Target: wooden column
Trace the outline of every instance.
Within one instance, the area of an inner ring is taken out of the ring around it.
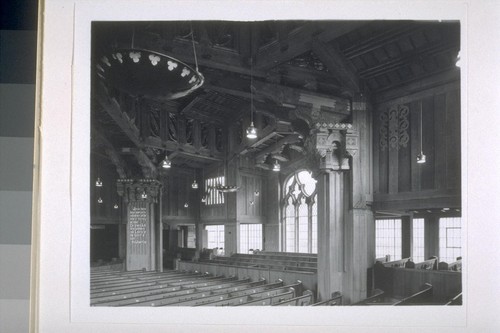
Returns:
[[[126,261],[125,268],[127,271],[134,270],[151,270],[162,269],[158,267],[157,257],[161,258],[161,246],[156,246],[158,239],[156,235],[162,229],[156,225],[160,223],[159,215],[156,210],[157,199],[161,185],[158,181],[151,179],[142,179],[138,180],[126,179],[119,179],[117,185],[118,192],[126,206],[127,215],[126,226]]]
[[[345,271],[343,285],[344,302],[347,304],[359,301],[367,297],[367,293],[369,281],[367,274],[368,269],[373,266],[375,259],[375,226],[373,213],[370,206],[373,199],[372,186],[372,142],[370,113],[365,99],[362,95],[358,95],[353,98],[352,109],[352,127],[345,130],[345,149],[350,159],[349,182],[344,185],[347,198],[345,207],[346,211],[344,236],[345,248]]]
[[[426,215],[424,221],[424,252],[425,260],[432,256],[439,256],[439,218],[435,215]]]
[[[344,228],[344,173],[340,171],[336,171],[327,169],[323,169],[320,173],[317,184],[318,184],[318,296],[319,300],[325,300],[331,297],[332,293],[338,291],[342,291],[342,285],[344,269],[344,248],[343,244]]]
[[[409,216],[403,216],[402,219],[402,258],[407,258],[412,256],[412,227],[411,220]]]

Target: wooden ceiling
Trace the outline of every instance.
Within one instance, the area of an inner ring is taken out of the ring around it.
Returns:
[[[358,93],[374,96],[454,69],[460,47],[460,27],[458,22],[416,21],[380,21],[273,21],[257,22],[203,21],[185,22],[93,22],[92,33],[94,66],[100,55],[114,49],[132,46],[166,54],[194,66],[195,61],[193,43],[195,48],[200,71],[206,79],[204,85],[192,94],[176,100],[142,102],[144,107],[176,113],[185,117],[225,127],[250,114],[250,97],[252,96],[256,111],[277,119],[284,119],[294,99],[289,97],[303,93],[350,98]],[[94,110],[93,117],[94,129],[104,134],[117,152],[129,147],[142,149],[153,162],[163,155],[143,141],[134,126],[141,127],[130,110],[136,110],[131,100],[141,96],[125,96],[100,88],[98,80],[93,79]],[[252,153],[258,155],[270,145],[251,147]],[[183,163],[189,164],[189,157],[183,156]],[[124,112],[128,119],[121,119]]]

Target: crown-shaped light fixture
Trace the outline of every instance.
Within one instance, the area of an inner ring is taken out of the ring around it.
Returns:
[[[143,199],[147,199],[148,197],[148,196],[145,190],[144,189],[141,195],[142,200]]]
[[[197,180],[194,180],[191,186],[193,190],[194,189],[198,189],[199,187],[197,182],[195,181]]]
[[[254,127],[253,116],[254,109],[253,104],[253,90],[252,92],[253,84],[253,80],[252,67],[253,59],[250,59],[250,99],[251,103],[250,112],[251,110],[250,118],[251,122],[249,127],[246,130],[246,135],[248,139],[256,139],[257,137],[257,130],[255,126]]]
[[[422,140],[423,134],[422,113],[422,101],[420,104],[420,151],[418,155],[417,156],[417,162],[418,164],[422,164],[426,163],[426,155],[424,155],[423,150],[423,145]]]

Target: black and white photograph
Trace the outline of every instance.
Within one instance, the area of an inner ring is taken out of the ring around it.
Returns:
[[[43,0],[39,9],[34,129],[32,229],[29,314],[30,332],[224,332],[264,332],[293,333],[316,332],[493,332],[499,323],[496,314],[498,269],[492,256],[497,236],[495,198],[487,191],[499,187],[494,159],[500,152],[493,139],[499,116],[493,110],[500,96],[484,74],[493,75],[498,52],[493,6],[485,1],[294,1],[156,1]]]
[[[215,21],[92,21],[90,199],[90,305],[95,306],[277,306],[418,305],[449,306],[462,304],[462,254],[460,48],[460,22],[448,20],[317,20]]]

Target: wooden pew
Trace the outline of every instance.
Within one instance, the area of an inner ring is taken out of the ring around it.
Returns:
[[[332,293],[332,295],[330,299],[312,304],[312,306],[335,306],[342,305],[342,295],[339,291]]]
[[[136,303],[150,302],[159,299],[181,295],[207,292],[211,292],[213,290],[220,292],[223,290],[232,290],[240,288],[244,286],[256,286],[265,283],[265,281],[250,282],[250,279],[244,279],[240,280],[229,280],[229,282],[216,282],[212,281],[208,282],[201,282],[198,284],[193,284],[188,287],[182,286],[169,286],[171,287],[157,286],[152,288],[149,286],[141,290],[126,292],[128,291],[102,297],[96,297],[91,299],[91,305],[97,305],[120,306]]]
[[[437,262],[437,258],[434,258],[423,261],[424,262],[415,263],[415,265],[414,269],[421,269],[432,270],[436,268]]]
[[[243,284],[232,285],[221,288],[214,286],[210,289],[188,288],[182,288],[177,291],[160,294],[149,297],[138,298],[126,301],[115,302],[114,306],[125,306],[129,305],[140,306],[159,306],[178,305],[183,302],[192,302],[192,305],[207,301],[209,299],[213,299],[215,300],[220,299],[220,296],[228,293],[255,288],[265,285],[265,281],[258,281],[254,282],[246,282]]]
[[[462,293],[460,293],[454,297],[445,304],[446,305],[462,305]]]
[[[358,302],[351,304],[354,305],[391,305],[395,302],[389,300],[387,302],[385,292],[379,289],[375,289],[370,297],[367,298]]]
[[[292,289],[288,291],[284,292],[276,295],[264,297],[254,300],[254,296],[249,296],[249,300],[245,303],[241,303],[236,306],[269,306],[276,305],[282,302],[286,302],[287,300],[291,300],[295,298],[295,293]]]
[[[302,296],[298,296],[287,300],[283,300],[277,303],[271,305],[276,306],[307,306],[312,304],[313,300],[313,295],[312,291],[308,290],[305,290]]]
[[[290,293],[292,298],[296,296],[296,290],[301,288],[301,283],[296,283],[298,284],[284,286],[272,289],[260,291],[261,292],[244,293],[244,294],[240,292],[236,293],[230,293],[229,297],[213,302],[194,305],[197,306],[235,306],[265,298],[270,298],[270,296],[277,296],[281,294],[285,294]]]
[[[405,267],[406,262],[411,258],[404,258],[400,260],[391,261],[382,263],[384,267],[393,267],[398,268],[398,267],[402,268]]]
[[[425,283],[420,289],[418,292],[395,303],[394,304],[395,306],[404,305],[427,305],[432,304],[433,298],[433,288],[431,284],[427,283]]]

